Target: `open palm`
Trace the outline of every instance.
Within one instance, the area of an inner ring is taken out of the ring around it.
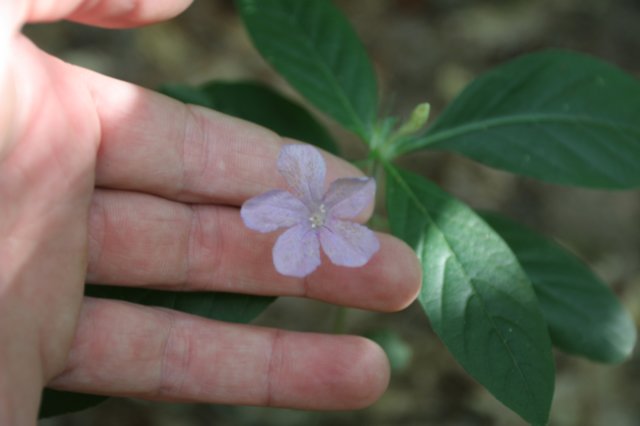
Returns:
[[[0,4],[0,92],[4,101],[0,107],[0,387],[0,424],[33,424],[42,386],[88,392],[168,400],[282,406],[319,409],[356,408],[373,402],[386,387],[389,372],[385,356],[376,345],[359,337],[310,334],[215,322],[167,310],[83,297],[84,280],[109,284],[186,290],[214,290],[266,295],[286,295],[310,297],[337,304],[384,311],[400,310],[412,301],[419,288],[419,267],[410,249],[394,237],[379,235],[381,249],[364,268],[346,269],[327,264],[305,279],[283,277],[275,271],[270,254],[275,235],[258,235],[243,227],[238,210],[243,201],[269,189],[285,186],[274,165],[283,140],[267,130],[215,112],[183,104],[138,87],[69,65],[42,52],[18,32],[22,22],[69,18],[92,24],[116,27],[142,24],[170,17],[186,6],[185,1],[126,1],[112,0],[94,1],[69,0],[53,2],[35,0]],[[327,154],[328,180],[360,173],[349,165]]]

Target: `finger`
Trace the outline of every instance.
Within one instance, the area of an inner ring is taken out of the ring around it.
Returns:
[[[355,409],[371,404],[382,394],[388,384],[389,370],[387,358],[378,346],[363,338],[352,336],[335,336],[284,331],[213,321],[168,310],[138,306],[124,302],[86,298],[66,370],[51,382],[50,386],[60,389],[117,396],[129,396],[149,399],[285,407],[305,409]]]
[[[91,210],[88,280],[96,283],[190,290],[211,290],[253,294],[303,296],[348,306],[383,311],[401,310],[414,300],[420,287],[420,267],[413,251],[403,242],[385,234],[378,234],[381,248],[365,266],[357,268],[346,268],[333,265],[325,258],[319,269],[304,279],[286,277],[277,273],[273,264],[271,252],[278,233],[262,234],[247,229],[241,221],[238,209],[232,207],[197,205],[190,206],[149,195],[115,191],[98,191],[94,197]]]
[[[168,19],[178,14],[191,4],[191,0],[53,0],[29,0],[26,18],[28,22],[51,21],[65,18],[87,24],[112,28],[119,28],[137,26],[156,22]]]
[[[126,83],[105,77],[83,69],[81,74],[89,86],[95,98],[102,131],[102,138],[97,167],[97,184],[104,187],[147,192],[178,200],[193,202],[207,201],[239,205],[248,198],[274,188],[285,188],[285,182],[276,169],[276,160],[282,145],[294,141],[286,141],[265,128],[200,107],[188,106],[157,93]],[[328,166],[326,184],[339,177],[362,176],[358,169],[330,154],[323,153]]]

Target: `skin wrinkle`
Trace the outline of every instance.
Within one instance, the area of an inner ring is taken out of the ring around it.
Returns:
[[[190,200],[194,195],[198,197],[198,192],[191,191],[186,188],[203,188],[202,183],[210,180],[215,191],[220,182],[232,179],[236,181],[238,186],[255,186],[256,182],[236,173],[229,173],[226,161],[233,163],[233,159],[247,155],[241,149],[238,153],[236,140],[228,141],[226,134],[243,120],[233,118],[216,129],[223,137],[218,140],[212,139],[206,129],[212,114],[220,114],[196,105],[184,105],[186,112],[182,140],[181,177],[180,187],[176,191],[177,198]],[[266,146],[274,144],[279,146],[283,144],[282,138],[268,129],[260,128],[260,142]],[[251,156],[256,158],[255,165],[261,165],[273,160],[259,157],[256,151],[248,145]],[[238,200],[233,203],[238,204],[245,200]],[[213,147],[216,147],[216,153],[212,152]],[[226,188],[222,187],[220,192],[224,192]],[[253,136],[249,142],[254,142]],[[215,155],[216,161],[212,161]],[[249,162],[254,163],[253,158]]]
[[[206,119],[202,113],[202,110],[193,105],[187,104],[186,107],[194,121],[194,124],[197,130],[198,138],[194,138],[194,141],[198,141],[199,147],[200,158],[204,160],[199,168],[194,167],[189,169],[194,171],[193,176],[198,180],[202,180],[206,179],[206,171],[210,168],[211,148],[213,142],[205,130],[206,126]],[[219,168],[220,175],[224,175],[224,166]],[[222,158],[220,161],[224,161]]]
[[[158,223],[158,227],[167,227],[177,229],[175,241],[166,241],[163,239],[162,244],[173,247],[177,246],[176,254],[183,260],[178,262],[176,269],[172,272],[170,267],[163,263],[159,265],[152,265],[165,272],[164,276],[172,276],[173,285],[181,289],[186,287],[189,282],[186,278],[191,274],[190,269],[184,269],[192,265],[191,248],[190,250],[192,228],[194,225],[193,211],[197,209],[191,204],[172,206],[170,217],[160,217],[156,219]],[[147,284],[153,285],[158,283],[154,281]]]
[[[219,209],[211,208],[213,215],[213,233],[215,236],[213,239],[213,253],[211,267],[212,274],[210,280],[211,286],[211,290],[215,292],[215,283],[222,282],[220,271],[224,271],[225,257],[225,248],[227,244],[224,238],[224,233],[219,231],[224,226]],[[224,288],[230,288],[231,286],[228,281],[223,284]],[[203,239],[207,236],[203,233]]]
[[[98,112],[100,108],[100,104],[101,102],[100,97],[96,94],[93,85],[85,84],[84,83],[84,80],[82,80],[84,85],[87,87],[87,93],[90,98],[95,106],[96,116],[96,122],[97,130],[96,128],[97,141],[98,141],[96,149],[95,158],[95,162],[96,166],[99,163],[100,159],[104,157],[104,152],[105,146],[102,142],[104,139],[104,134],[105,130],[101,119]],[[81,68],[77,66],[72,64],[67,64],[75,70],[81,70]],[[96,177],[94,173],[94,182]],[[81,72],[77,74],[82,75]]]
[[[311,274],[305,276],[300,279],[300,285],[298,286],[300,289],[300,294],[295,297],[310,298],[311,298],[313,293],[311,290],[312,286],[309,280],[311,275]]]
[[[169,322],[168,329],[165,340],[162,345],[162,352],[160,364],[158,383],[153,395],[160,398],[170,397],[174,395],[180,395],[185,383],[188,374],[189,368],[192,364],[192,345],[188,334],[181,331],[182,324],[177,318],[174,312],[167,310],[163,310]]]
[[[277,389],[277,385],[275,385],[276,379],[280,377],[282,373],[284,360],[282,344],[283,330],[275,328],[271,334],[271,349],[269,353],[269,360],[266,375],[266,382],[264,404],[265,407],[273,407],[278,405],[274,405],[274,389]]]
[[[94,165],[97,158],[97,152],[100,146],[101,126],[100,120],[96,109],[94,108],[90,110],[91,112],[91,124],[93,127],[92,132],[94,136],[90,139],[93,145]],[[66,92],[66,87],[60,87],[51,80],[52,76],[49,76],[48,86],[52,88],[52,93],[58,101],[57,103],[67,108],[67,104],[63,101],[70,95]],[[90,88],[84,84],[80,84],[79,86],[82,90],[82,95],[85,100],[94,101],[94,97]],[[70,126],[79,133],[85,133],[84,124],[70,120]],[[56,62],[56,65],[66,68],[68,64],[55,57],[49,57],[48,59]],[[64,159],[56,158],[57,162],[62,166],[66,165]],[[73,116],[73,111],[66,111],[66,116]],[[68,168],[67,166],[63,170]]]
[[[185,109],[186,113],[184,134],[183,138],[182,175],[182,186],[180,193],[186,196],[191,195],[189,191],[184,189],[191,187],[198,187],[197,182],[204,181],[207,177],[207,172],[210,168],[210,150],[212,142],[205,130],[207,120],[200,106],[186,104]]]
[[[187,167],[187,163],[188,149],[190,145],[190,140],[191,129],[195,126],[197,131],[197,126],[198,124],[194,116],[194,110],[187,105],[183,109],[185,116],[183,123],[182,148],[182,154],[180,160],[180,184],[177,189],[177,194],[182,194],[186,193],[187,184],[189,176],[189,171]]]
[[[193,247],[191,267],[196,264],[202,265],[207,263],[207,271],[210,271],[210,276],[202,288],[207,291],[217,291],[216,283],[221,283],[224,288],[232,288],[227,282],[223,282],[221,277],[219,271],[225,269],[224,265],[225,261],[225,248],[224,233],[217,231],[224,226],[221,216],[219,208],[200,206],[194,206],[193,210],[195,219],[198,223],[197,230],[193,235]],[[213,255],[207,257],[210,263],[193,261],[196,252],[203,252],[203,247],[210,248],[204,253]],[[213,232],[207,232],[204,225],[203,212],[206,208],[209,215],[208,221],[212,223]],[[193,277],[193,271],[191,271],[189,284],[202,281],[198,276]],[[201,250],[195,250],[198,246]]]
[[[179,286],[182,291],[188,289],[189,283],[192,282],[192,274],[193,258],[197,241],[195,240],[197,235],[202,232],[201,216],[200,209],[195,208],[193,205],[187,205],[190,213],[190,224],[188,232],[187,241],[185,245],[186,252],[184,257],[183,268],[184,268],[182,281]]]
[[[29,140],[33,139],[32,134],[38,132],[37,126],[26,126],[23,131],[23,132],[16,135],[16,140]],[[29,105],[31,109],[33,116],[36,117],[43,115],[43,111],[46,111],[46,102],[36,102]],[[16,112],[13,118],[19,121],[23,119],[25,114],[20,111],[20,107],[23,103],[18,102],[17,105]],[[10,157],[17,144],[13,144],[12,149],[8,151],[5,160],[7,163],[11,164],[12,162]],[[17,99],[26,97],[16,89],[15,96]],[[23,170],[22,171],[23,178],[29,175],[29,171]]]
[[[261,139],[265,145],[274,145],[279,147],[279,149],[286,143],[287,139],[282,137],[276,133],[266,128],[260,128],[262,134]],[[252,150],[251,155],[255,162],[256,165],[261,165],[273,163],[274,159],[273,158],[260,155],[259,151]],[[254,187],[256,183],[254,181],[242,178],[238,175],[234,175],[231,177],[243,185]],[[275,177],[280,182],[278,186],[279,188],[283,189],[287,187],[285,180],[278,172]],[[237,203],[240,205],[246,200],[246,198]],[[260,192],[266,190],[266,188],[262,188]],[[264,185],[264,181],[259,183]],[[251,148],[248,144],[249,142],[246,144]]]
[[[86,329],[95,330],[99,328],[96,324],[96,320],[100,318],[99,315],[91,315],[91,313],[96,311],[96,306],[92,298],[85,297],[85,302],[82,308],[84,312],[81,311],[81,317],[85,318],[80,324],[78,330],[76,330],[76,335],[75,340],[79,336],[87,335],[91,336],[95,334],[93,331],[87,333]],[[52,382],[59,378],[72,374],[80,368],[82,367],[82,360],[76,356],[76,352],[84,350],[87,342],[76,340],[73,345],[67,356],[65,367],[62,371],[51,379]]]
[[[104,250],[105,238],[107,231],[107,219],[104,204],[100,201],[96,202],[96,196],[94,195],[92,204],[90,208],[89,215],[88,237],[89,259],[87,267],[87,275],[92,274],[96,269],[100,269],[100,263],[102,259],[102,255]]]

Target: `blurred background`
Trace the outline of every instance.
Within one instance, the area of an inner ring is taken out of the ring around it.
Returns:
[[[356,28],[377,68],[386,113],[406,117],[417,103],[430,101],[434,117],[477,74],[523,53],[547,47],[568,48],[598,56],[640,77],[640,3],[636,0],[541,0],[537,1],[499,0],[342,0],[336,2]],[[248,407],[161,404],[129,399],[113,399],[86,411],[41,421],[40,426],[117,425],[121,426],[292,425],[497,425],[523,425],[524,421],[505,408],[461,369],[432,331],[425,315],[416,305],[403,312],[383,315],[350,309],[346,321],[347,332],[372,335],[389,342],[394,370],[389,390],[376,405],[361,411],[324,413]],[[495,171],[452,155],[430,153],[412,156],[404,161],[407,166],[434,179],[447,190],[476,208],[498,210],[548,235],[554,235],[580,255],[612,287],[640,324],[640,195],[638,191],[610,192],[568,188],[545,184]],[[301,101],[254,51],[230,0],[197,0],[189,10],[172,21],[135,30],[110,31],[66,23],[29,26],[24,30],[39,46],[64,60],[153,89],[164,83],[201,83],[211,80],[260,80]],[[557,353],[557,383],[550,424],[560,426],[640,426],[640,355],[637,350],[633,358],[619,366],[601,365]],[[310,331],[331,331],[337,313],[334,307],[316,302],[282,297],[257,319],[258,324]],[[342,132],[326,120],[349,159],[356,159],[365,152],[350,135]]]

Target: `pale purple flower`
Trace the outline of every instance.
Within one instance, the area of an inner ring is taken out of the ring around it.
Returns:
[[[321,263],[320,246],[333,264],[350,267],[364,266],[379,248],[379,242],[374,233],[366,227],[352,221],[373,201],[376,187],[372,178],[342,178],[334,181],[324,193],[324,184],[326,165],[318,150],[310,146],[298,144],[284,145],[277,161],[277,168],[288,184],[290,191],[272,190],[247,200],[241,208],[241,217],[248,228],[265,233],[281,228],[288,228],[277,240],[273,248],[273,260],[276,270],[285,276],[303,277],[314,271]]]

